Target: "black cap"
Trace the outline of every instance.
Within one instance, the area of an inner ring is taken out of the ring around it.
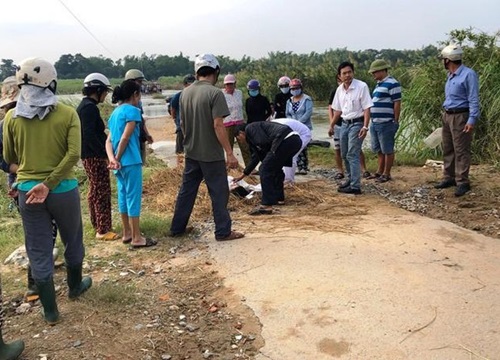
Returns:
[[[186,84],[190,84],[192,83],[196,80],[195,76],[190,74],[191,75],[186,75],[183,80],[183,83]]]

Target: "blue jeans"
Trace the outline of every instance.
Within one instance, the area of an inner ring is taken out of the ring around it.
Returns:
[[[358,137],[360,131],[363,126],[362,122],[350,124],[343,122],[341,129],[340,139],[341,155],[345,165],[346,178],[350,183],[350,187],[354,189],[361,189],[361,184],[360,157],[363,140]]]

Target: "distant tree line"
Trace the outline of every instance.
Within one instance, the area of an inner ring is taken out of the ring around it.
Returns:
[[[297,54],[290,52],[270,52],[267,57],[255,60],[245,55],[239,60],[222,55],[218,56],[223,74],[244,72],[246,74],[258,73],[262,70],[272,71],[277,78],[285,74],[303,78],[303,80],[324,78],[331,82],[332,73],[341,61],[350,60],[365,70],[374,59],[382,57],[395,66],[413,66],[437,55],[438,49],[434,46],[428,46],[419,50],[397,50],[391,49],[377,50],[349,51],[345,49],[328,50],[323,53]],[[182,76],[193,72],[193,61],[181,53],[175,56],[157,55],[126,56],[115,61],[102,55],[86,57],[79,53],[62,55],[55,63],[59,79],[81,79],[93,72],[100,72],[111,78],[122,78],[128,69],[137,68],[144,72],[148,80],[156,80],[161,77]],[[2,59],[0,66],[0,80],[15,74],[15,65],[12,59]]]

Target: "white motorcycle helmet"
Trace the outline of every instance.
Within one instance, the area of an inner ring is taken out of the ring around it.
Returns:
[[[444,59],[450,59],[448,60],[455,61],[462,60],[463,55],[463,51],[461,47],[459,45],[451,44],[447,46],[441,51],[441,58]]]
[[[43,88],[49,88],[55,94],[57,83],[57,73],[55,67],[49,62],[41,58],[29,58],[24,60],[17,66],[16,73],[16,78],[17,84],[20,88],[24,85],[31,85]]]
[[[112,90],[110,82],[107,77],[100,73],[90,73],[84,80],[84,88],[89,88],[93,87],[98,88],[103,88],[108,90]]]
[[[197,73],[200,68],[208,66],[214,69],[216,69],[220,68],[219,62],[218,61],[216,57],[212,54],[202,54],[196,56],[194,64],[195,73]]]
[[[286,76],[283,76],[279,78],[277,85],[278,87],[283,86],[288,86],[290,84],[291,80],[290,78]]]

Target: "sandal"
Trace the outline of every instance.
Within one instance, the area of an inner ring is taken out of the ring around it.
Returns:
[[[131,244],[129,248],[129,250],[134,250],[142,248],[156,246],[158,242],[157,241],[150,238],[146,238],[146,240],[145,244]]]
[[[364,171],[363,174],[363,178],[367,179],[368,178],[372,175],[371,174],[369,171]]]
[[[277,205],[281,206],[285,205],[285,201],[283,200],[281,200],[277,202]]]
[[[96,234],[96,239],[100,240],[109,241],[116,240],[120,237],[119,236],[118,234],[111,231],[106,232],[108,233],[102,234]]]
[[[381,175],[378,179],[374,180],[379,183],[384,183],[389,181],[392,180],[391,176],[387,175]]]
[[[226,236],[216,236],[216,240],[219,241],[228,241],[243,238],[244,236],[244,234],[239,232],[233,231],[232,231]]]
[[[254,208],[253,210],[249,212],[249,215],[268,215],[273,214],[273,210],[274,209],[270,208],[259,207],[261,206]]]
[[[382,174],[376,173],[375,173],[367,177],[365,178],[367,179],[377,179],[382,176]]]
[[[335,180],[340,180],[344,178],[344,174],[339,172],[340,173],[337,173],[334,177]]]
[[[123,239],[122,238],[122,243],[124,244],[128,244],[132,242],[132,238],[130,237],[131,238]]]

